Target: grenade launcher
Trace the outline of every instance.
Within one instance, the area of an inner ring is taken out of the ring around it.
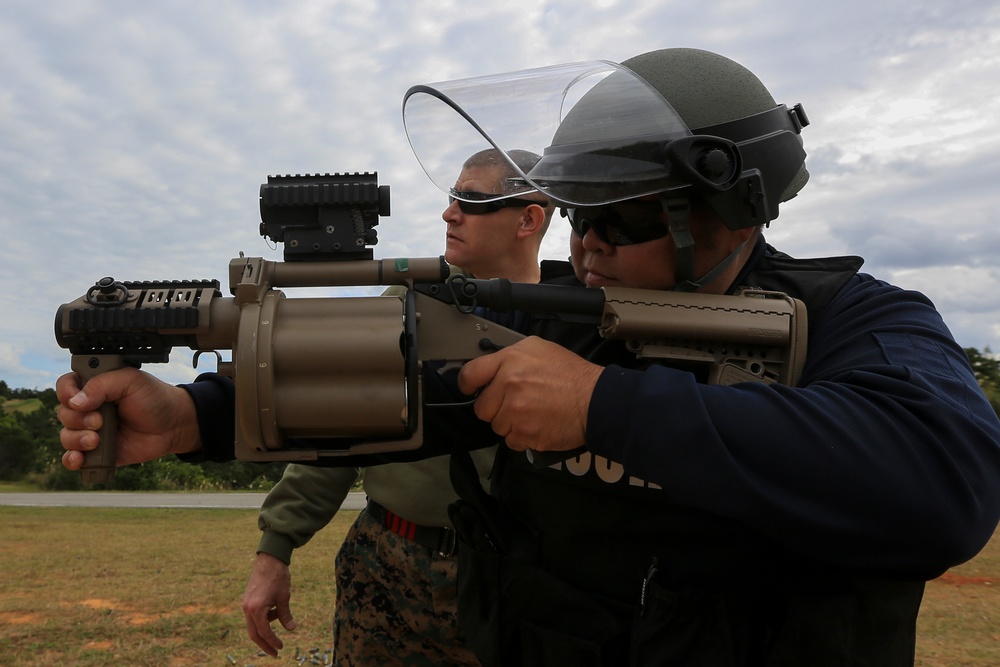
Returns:
[[[314,461],[322,458],[412,450],[421,446],[424,400],[421,377],[427,363],[445,369],[514,343],[523,336],[484,317],[484,310],[533,312],[593,323],[603,337],[621,339],[636,356],[665,362],[705,365],[709,383],[766,382],[796,384],[806,355],[805,305],[781,293],[753,290],[722,296],[617,288],[594,289],[473,279],[451,272],[443,258],[371,259],[379,215],[389,215],[388,186],[378,186],[376,173],[270,177],[260,188],[261,235],[284,244],[284,262],[241,256],[229,262],[229,295],[223,297],[218,280],[120,281],[105,276],[79,298],[58,308],[55,319],[56,342],[72,354],[71,367],[83,380],[119,368],[166,361],[173,347],[194,349],[194,364],[204,352],[217,356],[219,373],[233,378],[236,390],[235,456],[247,461]],[[116,406],[107,404],[99,449],[86,453],[83,475],[86,483],[108,482],[115,468]],[[286,297],[281,288],[391,285],[388,295],[368,297]],[[223,360],[220,350],[231,351],[230,360]]]

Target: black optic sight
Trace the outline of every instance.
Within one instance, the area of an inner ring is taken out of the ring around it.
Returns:
[[[269,176],[260,189],[261,235],[277,243],[284,243],[284,261],[319,261],[372,259],[373,253],[369,247],[377,243],[376,227],[380,216],[388,216],[390,212],[389,186],[378,186],[377,173],[302,175]]]

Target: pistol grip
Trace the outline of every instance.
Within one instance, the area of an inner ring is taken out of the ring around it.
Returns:
[[[103,425],[99,432],[100,440],[98,448],[84,453],[84,461],[81,471],[84,486],[110,482],[114,475],[116,458],[118,426],[118,416],[116,403],[108,402],[100,407],[99,411],[102,415]],[[71,369],[78,374],[81,380],[81,388],[90,379],[99,374],[127,366],[119,355],[72,355]]]

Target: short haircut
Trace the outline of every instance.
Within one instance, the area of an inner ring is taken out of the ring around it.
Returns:
[[[502,152],[495,148],[489,148],[475,153],[465,161],[463,168],[500,168],[504,170],[499,174],[500,184],[505,188],[500,194],[507,192],[506,187],[512,179],[521,177],[511,165],[510,160],[525,174],[540,160],[540,155],[526,150],[514,149],[506,152],[509,159],[504,157]]]

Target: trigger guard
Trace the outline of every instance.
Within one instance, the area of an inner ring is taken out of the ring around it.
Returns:
[[[198,350],[193,354],[192,364],[193,368],[197,369],[199,359],[202,354],[207,352],[216,356],[217,364],[222,363],[222,355],[216,350]]]

